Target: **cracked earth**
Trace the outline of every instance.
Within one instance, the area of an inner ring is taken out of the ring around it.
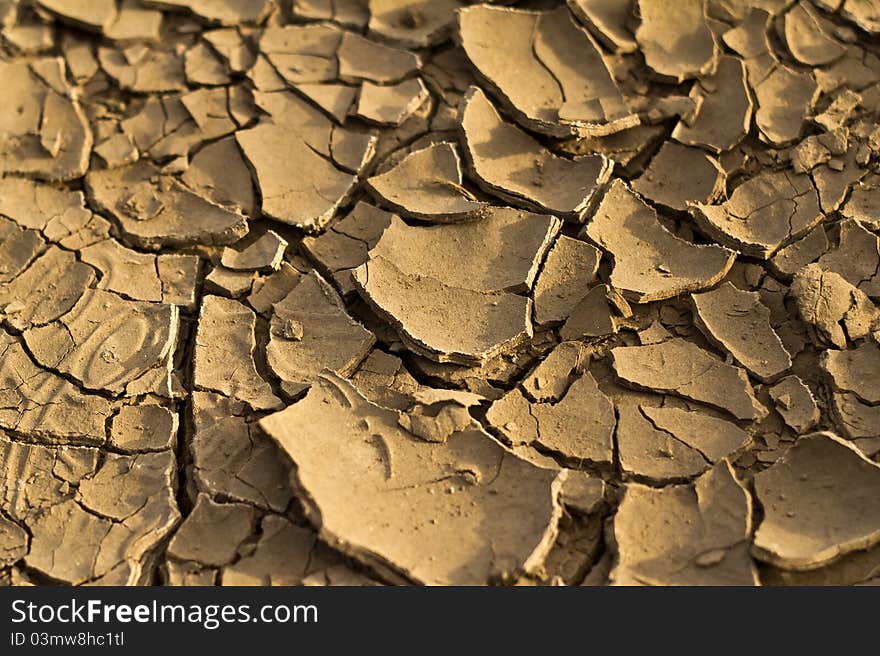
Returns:
[[[665,0],[534,0],[481,4],[458,0],[0,0],[0,566],[0,583],[10,585],[733,585],[874,584],[880,579],[880,7],[876,0],[677,0],[673,13]]]

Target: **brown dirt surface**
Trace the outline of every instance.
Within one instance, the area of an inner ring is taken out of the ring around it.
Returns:
[[[880,13],[865,0],[677,0],[586,0],[8,0],[0,3],[0,426],[0,585],[876,585],[880,558]]]

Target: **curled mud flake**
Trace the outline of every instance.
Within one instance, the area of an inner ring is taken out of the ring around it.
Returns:
[[[531,403],[518,388],[511,391],[491,406],[486,417],[490,425],[511,445],[533,445],[555,454],[569,465],[576,468],[588,465],[609,470],[613,457],[613,437],[615,426],[615,415],[612,403],[600,389],[592,375],[586,372],[569,384],[563,398],[555,403]],[[559,374],[568,383],[569,373]],[[548,386],[556,384],[548,380]]]
[[[810,66],[822,66],[830,64],[844,55],[845,49],[843,45],[831,36],[835,28],[834,24],[820,15],[810,3],[802,0],[793,6],[784,16],[784,34],[787,46],[797,61]]]
[[[869,549],[851,552],[824,566],[808,570],[794,570],[781,568],[765,563],[761,568],[761,583],[766,586],[784,585],[789,586],[812,586],[877,585],[878,581],[876,576],[877,568],[880,563],[880,548],[875,546]]]
[[[389,320],[408,348],[435,361],[475,365],[514,347],[532,334],[530,299],[518,294],[529,290],[533,284],[539,264],[558,229],[559,221],[553,218],[505,208],[493,208],[488,215],[475,222],[424,227],[410,227],[395,218],[370,253],[370,259],[354,271],[354,279],[359,291],[370,304]]]
[[[86,291],[70,311],[47,325],[26,330],[23,336],[30,351],[41,365],[77,379],[85,388],[123,394],[129,384],[153,373],[165,372],[164,382],[161,375],[153,392],[170,396],[170,367],[178,332],[179,312],[176,306],[128,300],[110,292],[90,289]]]
[[[80,84],[87,82],[98,72],[99,66],[94,54],[92,46],[87,40],[74,37],[69,37],[62,40],[61,48],[68,70],[75,81]]]
[[[745,137],[750,128],[753,112],[753,104],[748,85],[745,66],[740,59],[727,55],[721,55],[716,73],[693,85],[690,97],[700,101],[699,109],[689,122],[679,121],[672,133],[672,137],[677,141],[686,145],[703,147],[719,154],[731,149]]]
[[[478,200],[462,186],[463,179],[459,157],[453,143],[443,142],[412,152],[387,172],[369,178],[367,184],[381,202],[403,215],[439,223],[473,220],[479,218],[486,209],[488,204]]]
[[[651,345],[613,348],[611,352],[614,369],[620,379],[639,388],[664,393],[668,393],[707,404],[726,411],[741,420],[759,420],[767,415],[767,410],[755,397],[744,369],[727,364],[694,344],[683,339],[677,338]]]
[[[872,34],[880,33],[880,13],[877,8],[875,3],[870,0],[843,0],[839,10],[844,17],[854,23],[863,30]]]
[[[534,287],[534,299],[535,321],[540,324],[564,322],[589,293],[589,286],[594,280],[598,270],[601,253],[592,245],[583,241],[560,235],[548,254]]]
[[[763,8],[751,8],[737,25],[723,33],[722,39],[729,48],[742,57],[743,62],[747,67],[749,84],[754,89],[777,65],[779,61],[769,40],[769,33],[773,18],[771,14]]]
[[[251,292],[247,299],[251,307],[259,314],[265,314],[269,311],[273,304],[281,300],[294,288],[301,278],[302,273],[286,262],[283,262],[278,270],[266,276],[259,277],[254,281]]]
[[[839,241],[837,247],[829,250],[818,259],[818,263],[823,269],[835,273],[873,299],[880,300],[880,238],[856,220],[845,220],[840,223]]]
[[[293,0],[290,10],[295,17],[307,20],[318,21],[322,20],[331,21],[340,25],[360,30],[366,27],[370,14],[367,4],[361,0]]]
[[[746,255],[768,259],[780,249],[798,239],[818,225],[824,218],[816,188],[808,175],[785,170],[760,173],[737,187],[726,201],[717,205],[695,203],[691,212],[698,223],[709,235],[723,244]]]
[[[813,76],[807,72],[799,72],[780,64],[762,80],[752,84],[758,107],[755,116],[755,120],[762,137],[769,143],[775,146],[784,146],[798,139],[801,135],[806,118],[810,114],[819,94],[819,89]]]
[[[358,177],[339,168],[328,150],[333,131],[328,119],[319,119],[327,122],[315,127],[314,133],[298,130],[283,122],[267,122],[236,134],[236,139],[254,174],[254,178],[262,200],[262,212],[271,217],[312,232],[321,230],[347,200],[354,189]],[[352,161],[358,169],[372,150],[373,140],[367,138],[354,146]],[[320,150],[312,144],[322,133],[324,140]]]
[[[274,304],[274,315],[270,322],[269,342],[266,348],[266,356],[269,367],[281,382],[282,389],[290,396],[296,396],[309,387],[314,379],[325,369],[348,377],[367,355],[375,341],[375,336],[349,315],[336,291],[315,271],[306,276],[281,300]]]
[[[258,270],[277,270],[281,263],[283,256],[288,244],[286,240],[272,230],[268,230],[263,234],[240,250],[228,247],[224,249],[221,258],[221,262],[223,266],[230,269],[247,271]]]
[[[392,214],[360,200],[348,214],[331,224],[325,233],[317,237],[307,236],[300,242],[305,252],[327,278],[332,280],[343,296],[350,296],[355,290],[351,272],[368,259],[367,253],[378,241],[385,229],[390,225]]]
[[[256,203],[251,175],[233,136],[227,137],[207,145],[195,154],[181,179],[190,189],[217,204],[226,207],[235,212],[250,215],[255,214]]]
[[[654,157],[643,174],[632,183],[633,190],[652,202],[673,210],[686,211],[691,203],[708,203],[718,199],[725,190],[726,176],[719,163],[715,159],[699,149],[680,145],[673,142],[666,142]]]
[[[205,290],[210,293],[229,298],[239,298],[247,294],[251,290],[255,277],[255,272],[251,271],[236,271],[219,265],[214,267],[211,271],[205,278]]]
[[[647,65],[662,77],[677,82],[714,73],[718,63],[718,47],[706,19],[706,2],[702,0],[686,0],[678,4],[675,11],[669,11],[669,6],[661,0],[638,0],[637,5],[641,22],[635,33],[635,38],[642,50]]]
[[[344,124],[349,115],[356,113],[359,94],[359,87],[351,85],[331,83],[300,83],[292,86],[301,94],[307,98],[337,123]],[[381,99],[386,96],[391,97],[384,86],[375,85],[365,81],[360,86],[365,88],[377,89],[370,100],[365,102],[365,107],[377,115],[378,119],[386,118],[395,115],[395,111],[410,108],[402,108],[400,100],[393,106],[383,107],[378,104]],[[403,84],[403,90],[411,87],[414,80],[410,80]],[[417,105],[412,107],[410,113],[418,109]]]
[[[460,125],[463,147],[470,173],[483,190],[509,202],[559,215],[579,222],[594,195],[610,179],[612,163],[602,155],[591,155],[570,159],[558,156],[549,151],[535,139],[511,123],[504,122],[483,91],[472,86],[465,95],[460,112]]]
[[[380,39],[394,42],[409,48],[423,48],[438,44],[448,39],[451,34],[456,10],[464,5],[460,0],[369,0],[369,31]]]
[[[880,228],[880,197],[878,193],[877,178],[872,183],[868,184],[864,181],[854,186],[847,201],[841,208],[840,212],[845,218],[857,221],[864,226],[873,229]]]
[[[196,290],[200,272],[200,258],[195,255],[159,254],[156,264],[160,281],[162,285],[162,302],[177,305],[189,310],[193,309],[196,304]]]
[[[141,153],[159,161],[177,157],[162,169],[167,173],[187,168],[187,155],[204,144],[209,146],[216,140],[232,133],[239,124],[249,123],[256,116],[250,93],[239,86],[228,87],[202,88],[180,95],[151,96],[136,113],[120,122],[123,131]]]
[[[90,199],[104,211],[116,218],[126,239],[140,247],[156,249],[162,246],[178,246],[196,244],[226,244],[236,241],[247,233],[248,225],[244,217],[224,209],[189,191],[173,178],[162,175],[152,164],[142,160],[134,164],[116,169],[90,172],[86,178],[86,186]]]
[[[835,390],[845,392],[853,392],[864,402],[870,405],[880,405],[880,379],[876,374],[880,365],[880,347],[875,343],[866,341],[856,348],[848,350],[829,350],[824,352],[820,360],[820,365],[830,378]]]
[[[618,328],[617,318],[612,312],[611,305],[608,299],[615,293],[606,285],[595,285],[573,309],[560,330],[560,337],[565,340],[579,340],[587,338],[604,337],[616,333]]]
[[[875,54],[867,51],[859,45],[851,44],[846,47],[844,56],[830,65],[812,70],[822,92],[826,94],[832,94],[847,86],[859,92],[868,90],[868,95],[872,94],[869,88],[876,84],[880,75],[880,61]]]
[[[799,315],[811,328],[813,341],[820,346],[830,344],[841,349],[846,348],[848,341],[860,339],[870,335],[880,324],[880,311],[867,296],[836,273],[823,269],[820,264],[813,263],[803,268],[794,278],[791,288],[791,294],[794,298]]]
[[[174,49],[164,49],[160,46],[139,44],[123,50],[106,47],[98,47],[98,59],[104,72],[123,89],[137,93],[158,93],[187,90],[182,53],[178,54]]]
[[[223,28],[203,32],[203,37],[224,60],[231,73],[242,74],[249,71],[255,60],[254,53],[237,29],[231,28]]]
[[[647,205],[622,181],[614,180],[596,212],[586,228],[586,235],[615,258],[610,280],[612,285],[628,299],[641,303],[670,298],[686,292],[712,287],[724,277],[735,259],[735,254],[728,250],[714,245],[696,245],[674,236],[660,222],[655,211]]]
[[[367,399],[381,406],[402,411],[408,411],[418,405],[425,406],[453,403],[463,408],[475,407],[485,400],[482,395],[460,390],[435,388],[420,384],[409,372],[400,358],[375,348],[351,377],[352,382]]]
[[[94,150],[96,154],[100,156],[108,168],[114,168],[135,162],[139,157],[139,152],[132,142],[129,136],[123,133],[118,133],[97,145]]]
[[[733,459],[751,445],[751,436],[744,430],[735,424],[703,411],[689,410],[669,406],[659,407],[644,405],[639,406],[643,415],[652,423],[654,427],[671,435],[677,440],[694,449],[704,456],[713,465],[725,458]]]
[[[88,123],[72,89],[66,84],[64,59],[36,59],[29,65],[25,61],[0,62],[0,78],[9,97],[0,110],[0,129],[4,136],[0,149],[0,173],[10,173],[48,180],[67,180],[80,177],[86,172],[93,139]],[[61,88],[54,88],[37,72],[44,68],[52,71],[52,77],[60,80]]]
[[[426,100],[430,95],[428,90],[420,78],[415,78],[393,85],[380,86],[366,81],[362,85],[355,112],[357,116],[371,123],[388,126],[398,126],[413,114]]]
[[[237,25],[243,23],[260,23],[268,14],[272,8],[273,4],[270,0],[148,0],[147,4],[164,9],[175,10],[185,10],[205,20],[226,25]]]
[[[579,342],[562,342],[551,351],[520,383],[523,390],[530,400],[537,403],[558,402],[564,397],[575,375],[582,373],[588,360],[588,356],[583,344]]]
[[[536,12],[477,4],[459,11],[459,36],[466,55],[493,93],[518,122],[527,128],[553,136],[598,136],[611,134],[638,124],[638,117],[631,113],[606,64],[597,45],[585,30],[578,25],[566,7],[547,12]]]
[[[636,484],[627,485],[622,501],[614,518],[611,534],[618,561],[610,574],[610,583],[618,585],[758,585],[756,569],[748,551],[748,542],[751,532],[751,497],[736,479],[729,463],[722,461],[689,485],[676,485],[658,489]]]
[[[258,373],[254,359],[256,318],[252,310],[235,301],[217,296],[208,296],[203,299],[199,317],[194,356],[194,383],[197,388],[215,391],[233,399],[242,401],[256,409],[274,409],[282,404],[272,392],[271,387]]]
[[[641,124],[613,134],[599,137],[571,138],[557,141],[555,146],[560,152],[575,156],[594,154],[603,155],[611,159],[620,170],[628,175],[637,175],[644,167],[646,158],[654,152],[666,135],[665,129],[662,124],[658,125]]]
[[[162,285],[156,266],[157,255],[145,254],[126,248],[113,239],[108,239],[80,250],[80,260],[92,266],[100,272],[101,276],[97,286],[137,300],[162,302]]]
[[[410,350],[440,362],[455,362],[463,364],[478,364],[501,352],[509,350],[529,337],[532,333],[530,321],[531,302],[527,297],[501,292],[487,292],[451,286],[444,281],[418,274],[405,273],[391,261],[378,255],[371,257],[368,263],[355,270],[354,279],[359,291],[392,325]]]
[[[129,43],[138,41],[155,42],[160,41],[163,16],[162,12],[145,7],[139,0],[122,0],[117,6],[117,10],[114,19],[103,28],[103,35],[109,39],[119,43]]]
[[[260,51],[264,54],[278,75],[291,84],[321,82],[336,80],[340,71],[336,53],[342,39],[343,32],[333,25],[309,24],[302,25],[270,26],[264,30],[259,42]]]
[[[829,250],[829,244],[824,226],[819,225],[800,239],[781,249],[768,261],[768,266],[774,274],[783,280],[789,280],[805,266],[817,260]]]
[[[223,85],[231,82],[224,63],[212,50],[208,45],[200,43],[187,50],[184,54],[184,69],[187,80],[190,86],[203,85]]]
[[[399,82],[417,72],[421,65],[420,57],[413,53],[381,44],[352,32],[343,32],[337,54],[339,65],[339,79],[345,82],[352,83],[364,81],[385,85]]]
[[[707,337],[732,355],[736,361],[765,383],[774,380],[791,367],[791,358],[770,323],[770,312],[761,302],[759,293],[743,291],[726,282],[711,291],[692,295],[697,324]]]
[[[820,418],[820,412],[815,399],[809,387],[797,376],[788,376],[770,388],[769,393],[775,404],[776,410],[783,418],[786,424],[798,433],[804,433],[818,423]]]
[[[617,424],[615,435],[619,465],[623,479],[655,485],[663,485],[690,480],[707,470],[710,464],[700,451],[677,439],[673,433],[660,429],[645,416],[643,408],[629,402],[624,402],[617,406]]]
[[[770,468],[756,475],[754,481],[756,497],[764,509],[764,517],[755,534],[753,549],[755,557],[786,570],[811,570],[832,563],[847,553],[872,547],[880,540],[880,508],[877,491],[880,486],[880,468],[854,448],[833,434],[824,432],[803,436]]]
[[[39,0],[39,6],[57,16],[62,20],[76,26],[99,31],[107,27],[116,17],[117,11],[115,0]]]
[[[307,515],[317,524],[320,536],[346,554],[371,566],[415,582],[437,584],[478,584],[507,579],[540,566],[553,544],[561,511],[557,496],[564,476],[521,460],[481,431],[473,428],[454,433],[442,444],[423,441],[398,428],[398,414],[367,402],[347,381],[329,376],[321,378],[303,400],[283,411],[260,420],[261,426],[278,442],[296,465],[295,482],[306,494]],[[380,434],[394,462],[394,476],[388,479],[384,451],[377,450],[370,434]],[[458,472],[476,470],[482,474],[468,480]],[[426,550],[435,556],[431,559],[423,558]]]
[[[2,8],[3,20],[3,35],[5,39],[23,54],[30,55],[42,54],[52,49],[54,36],[52,25],[38,16],[36,12],[27,10],[23,8],[14,12],[15,5],[7,5]]]
[[[629,25],[633,3],[629,0],[567,0],[567,4],[574,15],[580,21],[590,30],[591,34],[607,48],[618,53],[629,53],[637,50],[638,46]]]

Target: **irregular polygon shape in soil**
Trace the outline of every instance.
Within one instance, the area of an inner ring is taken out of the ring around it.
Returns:
[[[606,64],[597,45],[585,30],[577,24],[566,7],[547,12],[536,12],[477,4],[459,11],[459,36],[466,55],[487,85],[519,123],[528,128],[554,136],[596,136],[614,133],[637,124],[639,119],[631,113]]]
[[[301,402],[261,420],[260,424],[284,449],[296,466],[295,481],[305,495],[307,511],[323,539],[349,555],[381,570],[393,571],[413,581],[434,584],[478,584],[504,580],[540,565],[553,543],[561,510],[558,499],[562,475],[523,461],[480,430],[471,428],[453,434],[445,443],[424,442],[399,427],[397,413],[367,402],[350,383],[330,375],[320,378]]]
[[[707,404],[726,411],[739,419],[756,420],[766,417],[767,411],[755,397],[752,387],[744,370],[726,363],[692,343],[680,338],[675,338],[657,344],[614,348],[611,352],[615,371],[621,379],[642,389],[672,394]]]
[[[409,348],[436,361],[476,364],[513,347],[531,335],[531,300],[518,294],[531,289],[540,262],[558,228],[559,222],[553,218],[505,208],[493,208],[487,216],[475,222],[412,228],[395,217],[370,254],[370,259],[354,271],[355,284],[366,300],[390,321]]]
[[[712,287],[724,277],[736,258],[733,252],[715,245],[696,245],[672,235],[660,222],[654,210],[646,204],[622,181],[615,179],[586,228],[586,235],[615,258],[610,283],[629,299],[641,303],[670,298],[683,293]]]

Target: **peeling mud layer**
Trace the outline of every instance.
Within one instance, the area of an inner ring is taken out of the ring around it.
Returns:
[[[880,584],[880,6],[867,0],[678,0],[672,12],[665,0],[535,0],[481,3],[459,0],[0,0],[0,476],[0,585],[769,585]]]

